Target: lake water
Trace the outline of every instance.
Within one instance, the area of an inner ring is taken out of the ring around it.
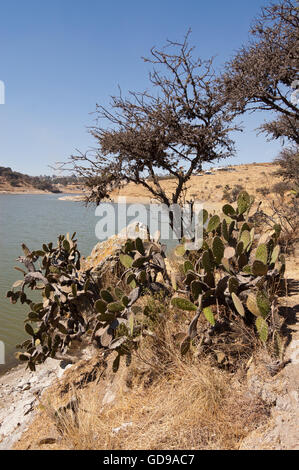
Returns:
[[[24,330],[24,319],[28,310],[28,306],[20,304],[11,304],[6,297],[6,293],[15,281],[22,278],[22,274],[12,267],[17,266],[23,268],[23,264],[17,263],[16,258],[22,254],[21,243],[24,242],[30,250],[40,249],[43,243],[52,241],[55,243],[58,235],[63,234],[77,232],[78,247],[83,256],[88,256],[95,244],[99,241],[95,234],[95,228],[101,217],[95,215],[95,207],[86,207],[80,202],[58,200],[61,195],[52,194],[42,195],[27,195],[0,195],[0,339],[5,345],[6,365],[0,365],[0,372],[11,366],[16,362],[14,358],[15,345],[23,341],[27,336]],[[131,221],[123,216],[115,228],[116,233]],[[114,205],[114,210],[124,211],[121,205]],[[140,221],[147,222],[140,217]],[[171,246],[177,244],[172,241]]]

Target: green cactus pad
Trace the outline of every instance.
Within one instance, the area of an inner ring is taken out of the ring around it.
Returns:
[[[174,297],[173,299],[172,297],[171,304],[174,306],[180,309],[188,311],[196,311],[197,309],[196,305],[195,305],[187,299],[178,297]]]
[[[223,296],[225,291],[227,287],[229,276],[227,275],[218,281],[215,291],[215,295],[218,296],[222,297]]]
[[[115,296],[119,299],[121,299],[122,298],[124,294],[123,290],[118,287],[115,287],[114,292],[115,292]]]
[[[184,263],[184,271],[186,275],[189,270],[194,271],[194,267],[192,263],[188,260],[187,259]]]
[[[136,258],[135,258],[132,264],[132,267],[140,268],[141,267],[149,260],[149,257],[144,256],[140,256]]]
[[[110,303],[114,301],[114,299],[110,292],[108,290],[102,289],[100,292],[101,298],[106,302]]]
[[[30,336],[34,336],[34,331],[32,327],[29,323],[26,323],[25,326],[25,330]]]
[[[265,291],[259,291],[257,294],[256,300],[260,313],[263,318],[266,318],[268,315],[270,311],[271,307],[270,301]]]
[[[112,302],[107,305],[108,310],[111,312],[119,312],[123,310],[124,310],[125,306],[120,302]]]
[[[97,315],[97,320],[100,322],[107,322],[111,323],[115,318],[115,314],[111,312],[105,312],[103,313],[99,313],[101,314]]]
[[[120,254],[119,258],[121,263],[122,263],[125,268],[129,268],[132,267],[133,262],[133,258],[126,254]]]
[[[237,203],[238,209],[239,214],[241,215],[249,209],[251,201],[250,198],[249,194],[245,191],[242,191],[239,195],[237,199]]]
[[[222,208],[222,210],[225,215],[229,216],[229,217],[237,215],[236,214],[235,209],[229,204],[225,204]]]
[[[210,232],[216,230],[220,223],[220,217],[217,215],[215,215],[211,217],[208,223],[207,230],[207,232]]]
[[[194,301],[196,301],[201,293],[202,293],[202,283],[200,281],[194,280],[193,279],[190,286],[192,294]]]
[[[213,263],[211,259],[210,252],[207,250],[203,252],[202,259],[201,258],[202,265],[205,271],[207,272],[212,270],[213,268]]]
[[[116,373],[118,371],[120,364],[120,355],[117,355],[113,362],[112,367],[113,372]]]
[[[202,223],[204,226],[207,221],[209,216],[209,215],[206,209],[202,209],[199,213],[198,215],[199,223]]]
[[[70,244],[68,240],[64,240],[63,242],[63,246],[64,250],[69,251],[70,251]]]
[[[224,254],[224,245],[220,237],[217,236],[213,238],[212,247],[213,254],[218,265],[220,263],[222,258]]]
[[[136,238],[135,242],[136,248],[140,254],[144,256],[145,252],[143,241],[138,237],[139,238]]]
[[[258,276],[262,276],[267,274],[268,270],[268,266],[263,263],[262,261],[256,260],[255,260],[252,265],[252,271],[253,275]]]
[[[257,316],[256,322],[255,322],[258,333],[261,340],[262,341],[265,343],[267,341],[268,335],[268,327],[267,323],[263,317],[259,316],[258,318]]]
[[[225,219],[223,219],[222,224],[222,232],[223,238],[227,241],[229,241],[229,238],[228,225]]]
[[[250,228],[248,224],[247,223],[247,222],[243,223],[242,224],[242,225],[240,229],[240,234],[245,230],[249,231],[249,233],[251,229]]]
[[[211,325],[214,326],[215,324],[215,320],[214,315],[210,307],[207,307],[203,309],[203,313],[206,318]]]
[[[248,262],[248,258],[246,254],[244,253],[242,253],[238,258],[238,266],[241,272],[243,268],[244,267],[246,266]]]
[[[228,288],[230,293],[236,292],[238,291],[239,283],[236,277],[230,277],[228,281]]]
[[[23,362],[31,360],[30,359],[30,354],[18,352],[16,353],[15,354],[16,359],[17,359]]]
[[[244,245],[243,249],[246,250],[246,249],[251,242],[250,232],[248,230],[244,230],[241,235],[240,240],[243,244]]]
[[[242,269],[244,273],[248,274],[252,274],[252,269],[251,265],[247,264],[248,265],[245,265]]]
[[[28,320],[36,322],[34,321],[40,321],[40,317],[39,317],[38,313],[31,311],[33,312],[29,312],[28,316]]]
[[[244,243],[243,241],[239,241],[236,247],[236,252],[237,256],[239,256],[243,253],[244,249]]]
[[[256,260],[258,260],[262,262],[265,266],[267,263],[268,256],[268,252],[267,245],[265,244],[260,244],[257,248],[255,256]]]

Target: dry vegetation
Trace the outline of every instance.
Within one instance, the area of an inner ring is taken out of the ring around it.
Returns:
[[[251,431],[266,421],[269,415],[268,407],[259,399],[249,396],[244,385],[223,371],[216,369],[205,363],[195,365],[181,363],[169,376],[159,378],[151,385],[140,384],[131,389],[124,388],[119,394],[115,404],[103,406],[101,398],[101,383],[94,382],[82,390],[71,389],[68,398],[78,403],[74,410],[55,412],[59,407],[59,398],[51,393],[43,401],[41,413],[16,446],[17,449],[103,449],[237,449],[242,439]],[[124,425],[119,432],[112,431]]]
[[[273,174],[277,170],[277,166],[272,163],[254,163],[235,166],[232,166],[232,171],[212,171],[213,174],[193,175],[187,185],[186,200],[194,199],[198,199],[206,202],[219,203],[216,207],[223,203],[223,193],[227,184],[232,189],[238,185],[246,189],[247,192],[263,199],[257,190],[262,187],[270,189],[269,199],[271,196],[271,189],[275,183],[280,182],[280,178]],[[151,195],[143,186],[130,183],[117,191],[114,191],[111,196],[116,199],[119,196],[127,197],[129,201],[143,201],[148,202],[153,199]],[[169,195],[172,192],[176,184],[174,180],[169,179],[161,180],[161,185]]]
[[[249,366],[255,361],[260,364],[267,359],[267,351],[260,341],[251,339],[251,348],[235,359],[236,368],[221,368],[211,354],[199,355],[195,347],[185,357],[180,354],[179,345],[191,320],[190,312],[177,311],[150,297],[145,297],[139,300],[152,309],[150,329],[155,336],[146,336],[142,341],[141,347],[134,353],[131,365],[128,369],[123,362],[117,374],[112,374],[111,367],[115,352],[110,355],[100,352],[89,361],[81,361],[65,373],[61,382],[53,385],[42,398],[36,419],[15,446],[16,449],[84,449],[88,450],[141,449],[239,449],[243,440],[254,430],[268,423],[270,414],[269,405],[264,402],[248,388],[247,373]],[[251,189],[259,187],[266,166],[260,165],[260,177],[255,170],[255,181],[247,184]],[[236,172],[222,174],[222,178],[229,176],[231,183],[240,177]],[[265,197],[262,207],[270,209],[273,199]],[[168,258],[173,270],[177,268],[175,259]],[[205,322],[200,318],[198,328],[203,332]],[[282,207],[288,205],[287,197],[281,197]],[[108,277],[105,282],[109,286],[116,281]],[[219,173],[198,179],[219,177]],[[249,332],[237,331],[240,338]],[[299,234],[294,230],[292,239]]]
[[[129,369],[123,365],[115,377],[110,370],[111,357],[106,368],[102,358],[83,361],[66,373],[62,384],[55,384],[41,400],[40,412],[35,421],[17,444],[15,449],[196,449],[237,449],[242,439],[259,426],[267,421],[269,414],[269,407],[258,398],[250,394],[246,387],[246,361],[240,362],[239,374],[232,374],[215,366],[207,357],[200,360],[192,353],[183,359],[178,348],[178,330],[186,328],[187,317],[183,315],[179,317],[172,312],[163,312],[163,306],[157,302],[152,313],[163,313],[164,321],[155,323],[156,338],[147,337],[135,356]],[[108,392],[112,396],[115,392],[116,398],[112,403],[103,404]],[[123,426],[117,433],[113,429]]]

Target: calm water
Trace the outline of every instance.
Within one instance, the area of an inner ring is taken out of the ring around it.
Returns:
[[[26,336],[23,323],[28,307],[21,304],[11,304],[5,296],[7,291],[15,280],[22,278],[22,274],[14,269],[13,266],[24,267],[15,260],[22,252],[20,245],[23,241],[31,249],[41,248],[42,243],[51,241],[55,242],[58,235],[63,234],[77,232],[78,246],[83,255],[88,255],[97,241],[95,234],[95,225],[98,219],[95,215],[94,208],[85,208],[82,203],[58,200],[59,195],[0,195],[0,339],[5,343],[6,359],[6,365],[10,365],[13,360],[13,354],[15,350],[15,345],[23,340]],[[0,370],[5,367],[0,365]]]
[[[16,262],[16,258],[23,253],[20,245],[23,241],[31,250],[40,249],[43,243],[52,241],[55,243],[58,235],[63,234],[77,232],[78,247],[83,256],[88,256],[95,244],[99,241],[95,234],[95,227],[100,218],[96,216],[94,207],[86,208],[81,202],[63,201],[58,199],[61,195],[0,195],[0,340],[5,342],[6,362],[5,366],[0,365],[0,372],[15,362],[14,355],[15,345],[23,341],[27,337],[24,331],[24,321],[28,307],[21,304],[11,304],[6,297],[6,293],[15,281],[22,278],[22,274],[14,269],[13,266],[23,267],[20,263]],[[115,228],[117,232],[127,224],[125,219]],[[115,209],[121,210],[122,206],[114,205]]]

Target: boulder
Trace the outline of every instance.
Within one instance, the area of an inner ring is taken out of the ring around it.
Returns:
[[[96,268],[106,260],[110,256],[117,250],[121,248],[124,244],[127,239],[133,239],[140,238],[147,241],[150,237],[148,227],[144,224],[140,222],[134,222],[123,229],[116,235],[112,236],[106,240],[96,244],[91,253],[86,259],[84,269]]]

